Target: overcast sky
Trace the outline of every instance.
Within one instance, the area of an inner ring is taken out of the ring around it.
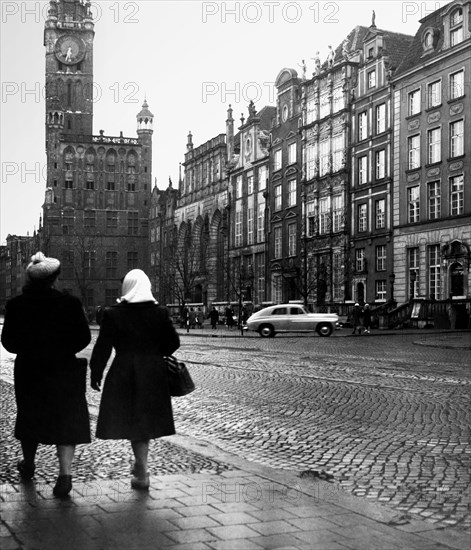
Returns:
[[[169,175],[177,185],[179,165],[184,159],[188,131],[192,130],[195,147],[225,130],[226,110],[231,103],[237,122],[252,98],[258,110],[267,104],[274,104],[274,80],[284,67],[295,68],[301,75],[300,62],[306,60],[308,76],[312,74],[314,54],[319,50],[323,60],[327,55],[328,45],[337,46],[356,25],[369,26],[375,9],[377,28],[415,35],[419,19],[447,2],[377,1],[304,1],[216,2],[148,0],[140,1],[100,0],[91,4],[95,17],[94,66],[95,96],[94,109],[94,135],[102,129],[109,136],[117,136],[121,130],[128,137],[136,137],[136,117],[145,96],[154,115],[153,158],[153,174],[160,188],[167,188]],[[1,112],[1,218],[0,241],[3,245],[7,234],[26,235],[38,227],[45,187],[44,75],[45,61],[43,31],[48,2],[1,0],[1,71],[2,89]]]

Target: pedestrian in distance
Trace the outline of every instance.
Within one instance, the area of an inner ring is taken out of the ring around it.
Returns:
[[[366,303],[364,307],[363,314],[363,321],[364,333],[369,334],[370,334],[370,331],[372,323],[372,313],[368,303]]]
[[[219,321],[219,313],[213,305],[212,311],[211,309],[209,316],[212,330],[213,329],[217,329],[217,325]]]
[[[197,317],[193,307],[191,307],[189,313],[189,325],[191,329],[195,329],[196,327],[196,323]]]
[[[17,409],[15,436],[21,443],[23,458],[16,464],[21,478],[26,481],[34,478],[36,452],[39,444],[56,445],[59,464],[59,472],[53,491],[55,497],[66,497],[72,489],[72,464],[76,444],[90,443],[90,427],[86,396],[86,360],[76,358],[75,354],[85,348],[92,338],[81,302],[78,298],[55,289],[54,285],[60,273],[60,260],[46,257],[42,252],[36,252],[26,268],[26,282],[22,294],[10,300],[7,304],[1,340],[4,347],[16,356],[14,370],[14,380]]]
[[[122,296],[116,305],[106,309],[91,359],[91,388],[100,391],[103,374],[113,349],[116,353],[105,379],[97,423],[96,436],[101,439],[129,440],[136,460],[132,469],[131,487],[144,490],[149,489],[148,458],[149,440],[174,434],[175,429],[164,356],[172,355],[179,347],[180,341],[167,309],[157,305],[151,291],[151,281],[141,269],[133,269],[124,277],[122,285]]]
[[[232,329],[232,328],[234,325],[234,312],[232,308],[231,307],[227,307],[229,308],[226,308],[225,317],[226,315],[226,324],[228,328],[228,329]]]
[[[201,329],[203,328],[204,320],[204,316],[202,311],[198,306],[196,313],[196,320],[197,326],[200,330]]]
[[[352,320],[353,330],[352,334],[356,334],[357,330],[359,335],[360,333],[361,335],[361,322],[362,310],[359,304],[360,303],[355,303],[354,307],[352,311]]]

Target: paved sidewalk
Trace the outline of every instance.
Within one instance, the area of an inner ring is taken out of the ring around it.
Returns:
[[[355,550],[420,549],[425,550],[470,549],[471,534],[453,529],[438,529],[431,523],[412,519],[372,502],[343,493],[336,484],[319,479],[301,478],[294,474],[256,465],[192,439],[173,435],[171,442],[196,452],[209,455],[232,465],[232,469],[216,474],[187,474],[151,477],[151,491],[143,493],[130,489],[129,478],[110,481],[75,483],[70,498],[61,500],[52,497],[52,484],[14,483],[0,486],[1,509],[0,546],[3,550],[151,550],[171,548],[175,550],[262,549],[295,550]]]

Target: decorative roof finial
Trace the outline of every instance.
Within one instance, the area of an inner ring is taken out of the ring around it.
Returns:
[[[372,13],[372,18],[371,27],[375,28],[376,27],[375,22],[376,17],[375,12],[375,10],[373,10]]]

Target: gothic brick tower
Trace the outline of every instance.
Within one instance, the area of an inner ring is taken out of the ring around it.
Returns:
[[[45,23],[44,42],[46,49],[46,129],[47,185],[45,196],[41,245],[44,252],[59,259],[63,265],[59,283],[62,288],[79,296],[90,313],[100,305],[112,305],[120,294],[120,281],[127,271],[134,268],[148,269],[148,224],[151,190],[153,116],[145,101],[137,118],[137,138],[106,136],[101,129],[98,135],[93,135],[93,51],[94,28],[89,0],[50,0],[48,17]]]

